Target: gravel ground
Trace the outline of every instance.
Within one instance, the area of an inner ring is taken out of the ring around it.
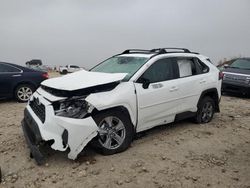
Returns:
[[[241,187],[250,188],[250,99],[242,99],[235,97],[223,96],[221,103],[221,113],[216,114],[212,122],[208,124],[204,125],[195,124],[189,121],[184,121],[168,125],[158,127],[138,135],[136,139],[128,150],[122,153],[110,156],[103,156],[97,153],[89,147],[80,155],[76,161],[68,160],[67,153],[53,151],[48,149],[46,155],[47,157],[45,166],[37,166],[32,159],[29,158],[29,151],[25,142],[21,128],[20,123],[23,117],[23,111],[26,105],[11,101],[0,101],[0,165],[2,169],[3,178],[0,187],[97,187],[130,187],[134,188],[139,187],[155,187],[159,188],[168,187]]]

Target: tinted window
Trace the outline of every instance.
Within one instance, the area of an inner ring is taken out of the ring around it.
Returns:
[[[179,58],[178,57],[177,62],[179,69],[179,74],[180,78],[189,76],[196,75],[208,72],[209,70],[209,68],[203,63],[198,59],[196,58]]]
[[[147,79],[152,83],[164,81],[170,80],[175,78],[175,61],[171,58],[167,58],[169,59],[162,59],[157,61],[148,68],[143,75],[139,78],[138,82],[140,83],[144,80],[142,79]]]
[[[195,62],[198,70],[197,71],[199,74],[206,73],[210,70],[209,69],[202,61],[197,58],[196,60],[195,58]]]
[[[190,59],[180,58],[182,59],[177,59],[177,62],[179,70],[179,74],[180,78],[189,76],[196,75],[197,73],[197,72],[194,61],[192,60],[194,59]]]
[[[9,72],[20,72],[20,70],[12,66],[11,66],[4,64],[0,64],[0,72],[6,73]]]

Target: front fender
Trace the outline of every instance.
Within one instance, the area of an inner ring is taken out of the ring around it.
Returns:
[[[134,84],[133,82],[121,82],[116,88],[110,91],[97,93],[90,94],[85,100],[92,105],[99,111],[104,110],[115,107],[122,106],[126,108],[128,110],[132,124],[136,127],[137,117],[137,99]]]

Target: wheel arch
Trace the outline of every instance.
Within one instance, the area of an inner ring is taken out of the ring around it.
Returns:
[[[128,108],[122,105],[117,105],[119,106],[115,106],[99,110],[96,108],[95,107],[91,113],[92,117],[93,116],[99,113],[108,111],[113,110],[115,110],[120,111],[124,113],[128,116],[129,120],[133,126],[134,128],[134,132],[136,132],[136,122],[133,122],[133,118],[136,118],[132,116],[131,118],[132,113],[131,115],[132,112],[131,111],[130,112]]]
[[[121,105],[117,106],[114,106],[112,107],[99,110],[96,108],[94,108],[91,114],[94,115],[98,113],[107,111],[114,110],[120,111],[124,113],[128,116],[131,123],[135,126],[135,125],[132,121],[132,119],[129,111],[125,106]]]
[[[215,102],[215,112],[220,112],[220,110],[219,106],[220,100],[218,92],[216,88],[210,88],[212,89],[208,89],[202,92],[197,104],[197,106],[198,106],[200,102],[203,98],[207,96],[212,98]]]
[[[95,108],[99,111],[117,108],[124,111],[129,115],[130,119],[131,122],[134,127],[136,127],[137,121],[137,104],[136,100],[137,100],[135,92],[134,84],[131,82],[122,82],[124,83],[120,83],[117,87],[110,91],[97,93],[93,93],[86,97],[85,100]]]
[[[38,88],[37,87],[36,84],[30,81],[22,81],[17,83],[16,83],[14,87],[13,88],[13,97],[15,94],[15,92],[18,86],[19,87],[21,85],[25,85],[25,84],[30,85],[35,88],[34,89]]]

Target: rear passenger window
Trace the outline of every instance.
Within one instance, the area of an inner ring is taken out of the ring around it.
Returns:
[[[177,59],[177,63],[179,68],[179,74],[180,78],[189,76],[196,75],[197,73],[194,61],[191,59]]]
[[[138,80],[139,83],[142,83],[142,80],[145,79],[149,80],[151,84],[152,83],[160,82],[170,80],[176,78],[175,63],[175,62],[172,58],[168,58],[166,59],[162,59],[157,61],[148,68],[145,72]]]
[[[179,58],[177,59],[177,63],[179,70],[179,77],[181,78],[196,75],[200,74],[207,73],[209,70],[208,66],[207,66],[197,58]]]

